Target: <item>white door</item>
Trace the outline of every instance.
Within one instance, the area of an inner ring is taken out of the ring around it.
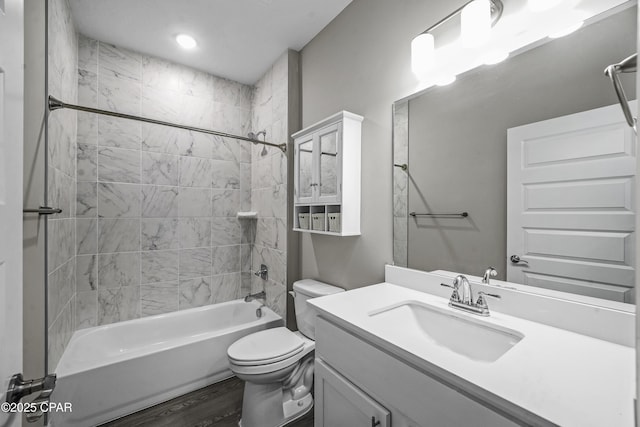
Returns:
[[[9,380],[12,375],[22,371],[22,197],[23,109],[23,0],[0,0],[0,402],[4,402]],[[13,415],[0,411],[0,426],[20,426],[21,414]]]
[[[389,427],[391,414],[382,406],[319,359],[315,359],[315,366],[315,427],[335,427],[339,426],[360,427],[368,427],[372,426],[381,427]]]
[[[507,280],[534,286],[620,301],[634,302],[633,288],[635,279],[635,194],[636,147],[634,131],[626,124],[620,110],[620,105],[611,106],[522,126],[508,130]],[[522,259],[518,263],[514,255]]]

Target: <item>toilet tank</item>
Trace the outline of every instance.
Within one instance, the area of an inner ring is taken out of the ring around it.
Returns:
[[[308,338],[315,340],[315,326],[316,310],[306,302],[310,299],[342,292],[344,292],[344,289],[331,285],[311,279],[306,279],[294,282],[293,286],[294,306],[297,324],[299,331]]]

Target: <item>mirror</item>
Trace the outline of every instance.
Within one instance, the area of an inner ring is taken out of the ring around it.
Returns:
[[[496,65],[480,67],[463,74],[450,86],[432,87],[396,102],[393,107],[394,133],[393,180],[394,264],[427,271],[446,270],[480,277],[490,265],[499,270],[496,278],[536,287],[623,302],[633,302],[635,235],[633,228],[635,209],[635,165],[635,136],[626,124],[611,83],[602,70],[636,52],[636,7],[626,5],[594,18],[584,27],[567,37],[540,42]],[[621,77],[628,96],[635,99],[635,74],[626,74]],[[571,128],[577,119],[583,124]],[[520,251],[512,249],[519,241]],[[604,171],[593,174],[601,165]]]

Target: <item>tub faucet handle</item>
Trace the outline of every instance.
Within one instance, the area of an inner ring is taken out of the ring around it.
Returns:
[[[263,264],[261,264],[260,269],[253,274],[258,277],[259,277],[264,280],[267,280],[268,278],[268,269],[267,265]]]

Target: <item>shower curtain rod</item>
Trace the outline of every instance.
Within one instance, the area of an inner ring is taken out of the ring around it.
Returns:
[[[149,123],[182,129],[197,132],[246,141],[278,148],[284,153],[286,153],[287,144],[277,144],[265,141],[254,139],[248,137],[231,134],[218,131],[178,124],[149,118],[110,111],[66,103],[57,99],[49,94],[48,101],[48,105],[49,111],[54,111],[63,108],[92,113],[121,118]]]

